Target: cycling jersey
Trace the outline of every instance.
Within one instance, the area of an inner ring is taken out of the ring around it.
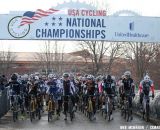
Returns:
[[[144,93],[145,95],[149,95],[150,90],[151,90],[153,94],[154,92],[154,86],[153,81],[149,80],[149,81],[142,80],[140,83],[139,88],[140,93]]]

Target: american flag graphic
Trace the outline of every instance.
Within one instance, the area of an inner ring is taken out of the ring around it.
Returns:
[[[35,12],[29,11],[25,12],[22,17],[22,19],[20,23],[20,26],[31,24],[35,22],[37,20],[41,19],[43,17],[49,16],[50,15],[60,10],[56,10],[52,8],[48,9],[50,10],[45,11],[41,9],[37,9]]]

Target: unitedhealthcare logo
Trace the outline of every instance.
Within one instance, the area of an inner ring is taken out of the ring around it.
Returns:
[[[135,31],[135,23],[134,22],[130,22],[128,25],[128,27],[129,31],[127,32],[115,32],[115,37],[119,37],[128,38],[148,38],[149,36],[149,34],[148,33],[144,33],[134,32],[132,31]]]
[[[130,22],[132,23],[129,23],[129,28],[132,32],[134,29],[134,22]]]

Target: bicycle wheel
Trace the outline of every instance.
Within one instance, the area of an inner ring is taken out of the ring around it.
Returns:
[[[107,111],[108,115],[108,121],[112,120],[111,119],[111,112],[112,112],[111,108],[112,106],[110,105],[113,105],[109,103],[108,106],[108,113]]]
[[[70,120],[73,121],[73,112],[70,112]]]
[[[49,123],[52,118],[52,116],[51,112],[48,111],[48,121]]]
[[[38,108],[38,118],[40,121],[41,117],[40,108],[39,110]]]
[[[130,114],[129,110],[127,110],[126,115],[126,121],[128,122],[130,118]]]
[[[126,119],[127,113],[126,109],[124,109],[124,119]]]
[[[147,102],[146,107],[146,114],[145,112],[146,118],[147,123],[149,120],[149,104]]]
[[[111,113],[109,111],[108,116],[108,121],[112,120],[111,119]]]
[[[33,119],[33,114],[34,113],[30,112],[30,120],[32,123]]]
[[[13,121],[16,122],[16,114],[13,110]]]
[[[89,119],[91,122],[92,120],[92,113],[90,112],[88,113]]]
[[[103,118],[103,110],[101,110],[101,114]]]
[[[123,116],[124,112],[124,111],[121,107],[121,116]]]

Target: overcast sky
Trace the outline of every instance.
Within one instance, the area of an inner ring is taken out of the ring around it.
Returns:
[[[108,14],[110,15],[120,10],[131,10],[136,12],[143,16],[150,16],[159,17],[160,15],[160,7],[159,9],[160,4],[160,0],[105,0],[107,4],[107,6]],[[55,1],[57,1],[62,4],[63,4],[64,0],[7,0],[3,0],[0,5],[0,14],[5,14],[10,12],[11,11],[27,11],[29,10],[34,11],[39,8],[40,9],[46,10],[53,6],[56,6],[57,2]],[[0,41],[0,50],[8,48],[11,48],[12,51],[23,52],[29,52],[40,51],[40,46],[45,42],[43,41],[13,41],[9,40],[11,41]],[[78,48],[76,46],[74,41],[74,43],[68,42],[59,42],[59,44],[64,44],[65,46],[65,51],[68,52],[74,51],[74,50]],[[94,1],[92,0],[79,0],[82,1]],[[100,4],[100,1],[105,1],[103,0],[98,0]],[[70,0],[65,0],[65,1],[69,2]],[[73,1],[78,1],[76,0],[72,0]]]

